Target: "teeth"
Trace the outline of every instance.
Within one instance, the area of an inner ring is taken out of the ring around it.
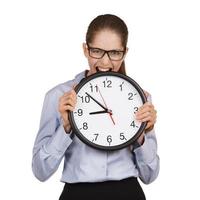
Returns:
[[[106,68],[98,68],[100,67],[96,68],[100,71],[101,71],[105,72],[111,70],[109,68],[105,69]]]

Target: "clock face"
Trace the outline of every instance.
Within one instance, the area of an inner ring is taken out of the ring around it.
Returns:
[[[136,82],[129,77],[115,72],[99,72],[82,80],[77,86],[75,90],[77,94],[77,102],[74,110],[69,116],[72,127],[76,135],[84,142],[89,145],[100,149],[111,150],[119,149],[127,146],[137,139],[144,130],[146,123],[138,122],[135,118],[135,114],[142,105],[146,102],[146,98],[142,90]]]

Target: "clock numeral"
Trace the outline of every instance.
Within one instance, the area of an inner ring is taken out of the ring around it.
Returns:
[[[88,125],[85,121],[83,124],[83,129],[86,130],[88,129]]]
[[[133,100],[133,93],[128,93],[128,100]]]
[[[135,125],[135,121],[133,121],[130,126],[133,126],[134,129],[136,127],[137,128],[139,127]]]
[[[109,143],[109,147],[112,141],[112,139],[111,135],[108,135],[107,138],[107,142]]]
[[[125,83],[123,82],[118,86],[120,87],[120,91],[124,90],[123,89],[123,85]]]
[[[82,116],[83,114],[83,110],[82,109],[78,109],[77,112],[73,112],[76,114],[78,114],[78,116]]]
[[[97,141],[97,137],[98,139],[99,134],[95,134],[94,133],[95,137],[92,141],[93,143],[93,141]]]
[[[134,129],[136,125],[135,126],[135,121],[133,121],[130,126],[133,126]]]
[[[120,133],[120,139],[123,140],[127,140],[125,136],[124,137],[124,133]]]
[[[104,88],[112,88],[112,81],[111,80],[107,80],[107,77],[105,82],[104,80],[103,82]]]
[[[93,86],[90,82],[90,88],[91,92],[98,92],[98,86],[97,85]]]
[[[82,103],[89,103],[90,102],[90,98],[87,94],[87,96],[79,96],[77,97],[81,98]]]
[[[136,114],[136,112],[137,112],[139,108],[138,107],[134,107],[134,114]]]

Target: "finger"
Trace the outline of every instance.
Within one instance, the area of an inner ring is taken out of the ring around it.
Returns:
[[[154,123],[150,122],[148,122],[145,128],[146,131],[148,129],[154,125]]]
[[[136,117],[137,120],[141,120],[145,118],[150,117],[150,120],[152,116],[150,112],[145,112],[141,114],[136,116]]]
[[[70,105],[74,107],[75,107],[76,103],[76,101],[72,99],[68,99],[64,101],[60,104],[63,105]]]
[[[73,87],[70,91],[64,93],[63,96],[64,97],[71,95],[77,96],[76,95],[76,93]]]
[[[141,115],[147,112],[151,113],[152,111],[150,108],[146,107],[147,108],[143,108],[136,113],[136,117],[137,116]]]
[[[143,113],[149,111],[150,112],[154,112],[154,107],[151,103],[147,103],[145,104],[139,108],[137,113],[140,114],[138,113]]]
[[[156,112],[152,109],[147,107],[148,108],[144,108],[136,113],[136,117],[139,117],[144,114],[147,113],[154,115],[155,113]]]
[[[59,108],[59,112],[62,114],[66,114],[67,111],[73,111],[74,107],[70,105],[60,105]]]
[[[64,105],[66,106],[62,106],[61,112],[69,111],[73,111],[74,109],[74,107],[70,105]]]
[[[70,105],[71,106],[74,108],[75,108],[76,102],[76,100],[67,98],[62,100],[61,100],[59,104],[59,105],[62,109],[62,106]]]
[[[76,102],[76,98],[77,100],[76,95],[76,94],[72,92],[69,93],[64,95],[60,98],[60,102],[67,101],[70,99],[71,99]]]
[[[73,110],[74,109],[76,104],[76,100],[75,100],[68,98],[65,97],[64,99],[64,97],[60,100],[59,105],[59,111],[61,112],[65,112],[67,108],[68,109],[69,108],[69,110]],[[67,105],[68,107],[66,107]]]
[[[74,109],[74,107],[70,105],[65,105],[67,106],[63,106],[63,107],[65,110],[66,111],[73,111]]]
[[[75,102],[76,102],[76,96],[70,95],[66,96],[65,98],[65,96],[60,99],[60,102],[65,102],[69,100],[71,100]]]
[[[149,108],[154,109],[154,107],[152,103],[148,102],[147,102],[141,106],[138,110],[139,111],[145,108]]]
[[[136,115],[136,120],[140,121],[141,122],[149,120],[150,121],[154,124],[155,124],[157,116],[156,118],[156,115],[148,112],[145,113],[141,115],[137,116]]]
[[[148,124],[149,126],[153,126],[156,122],[156,118],[152,117],[150,118],[147,117],[141,120],[143,121],[140,122],[148,122]]]
[[[145,117],[144,117],[140,119],[137,120],[140,122],[151,122],[151,116],[147,116]]]

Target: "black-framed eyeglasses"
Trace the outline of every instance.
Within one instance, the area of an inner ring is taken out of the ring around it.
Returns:
[[[110,50],[108,51],[103,49],[91,47],[87,44],[89,52],[89,56],[93,58],[99,59],[103,58],[105,54],[107,54],[110,60],[114,61],[118,61],[122,60],[125,54],[125,49],[124,51],[120,50]]]

